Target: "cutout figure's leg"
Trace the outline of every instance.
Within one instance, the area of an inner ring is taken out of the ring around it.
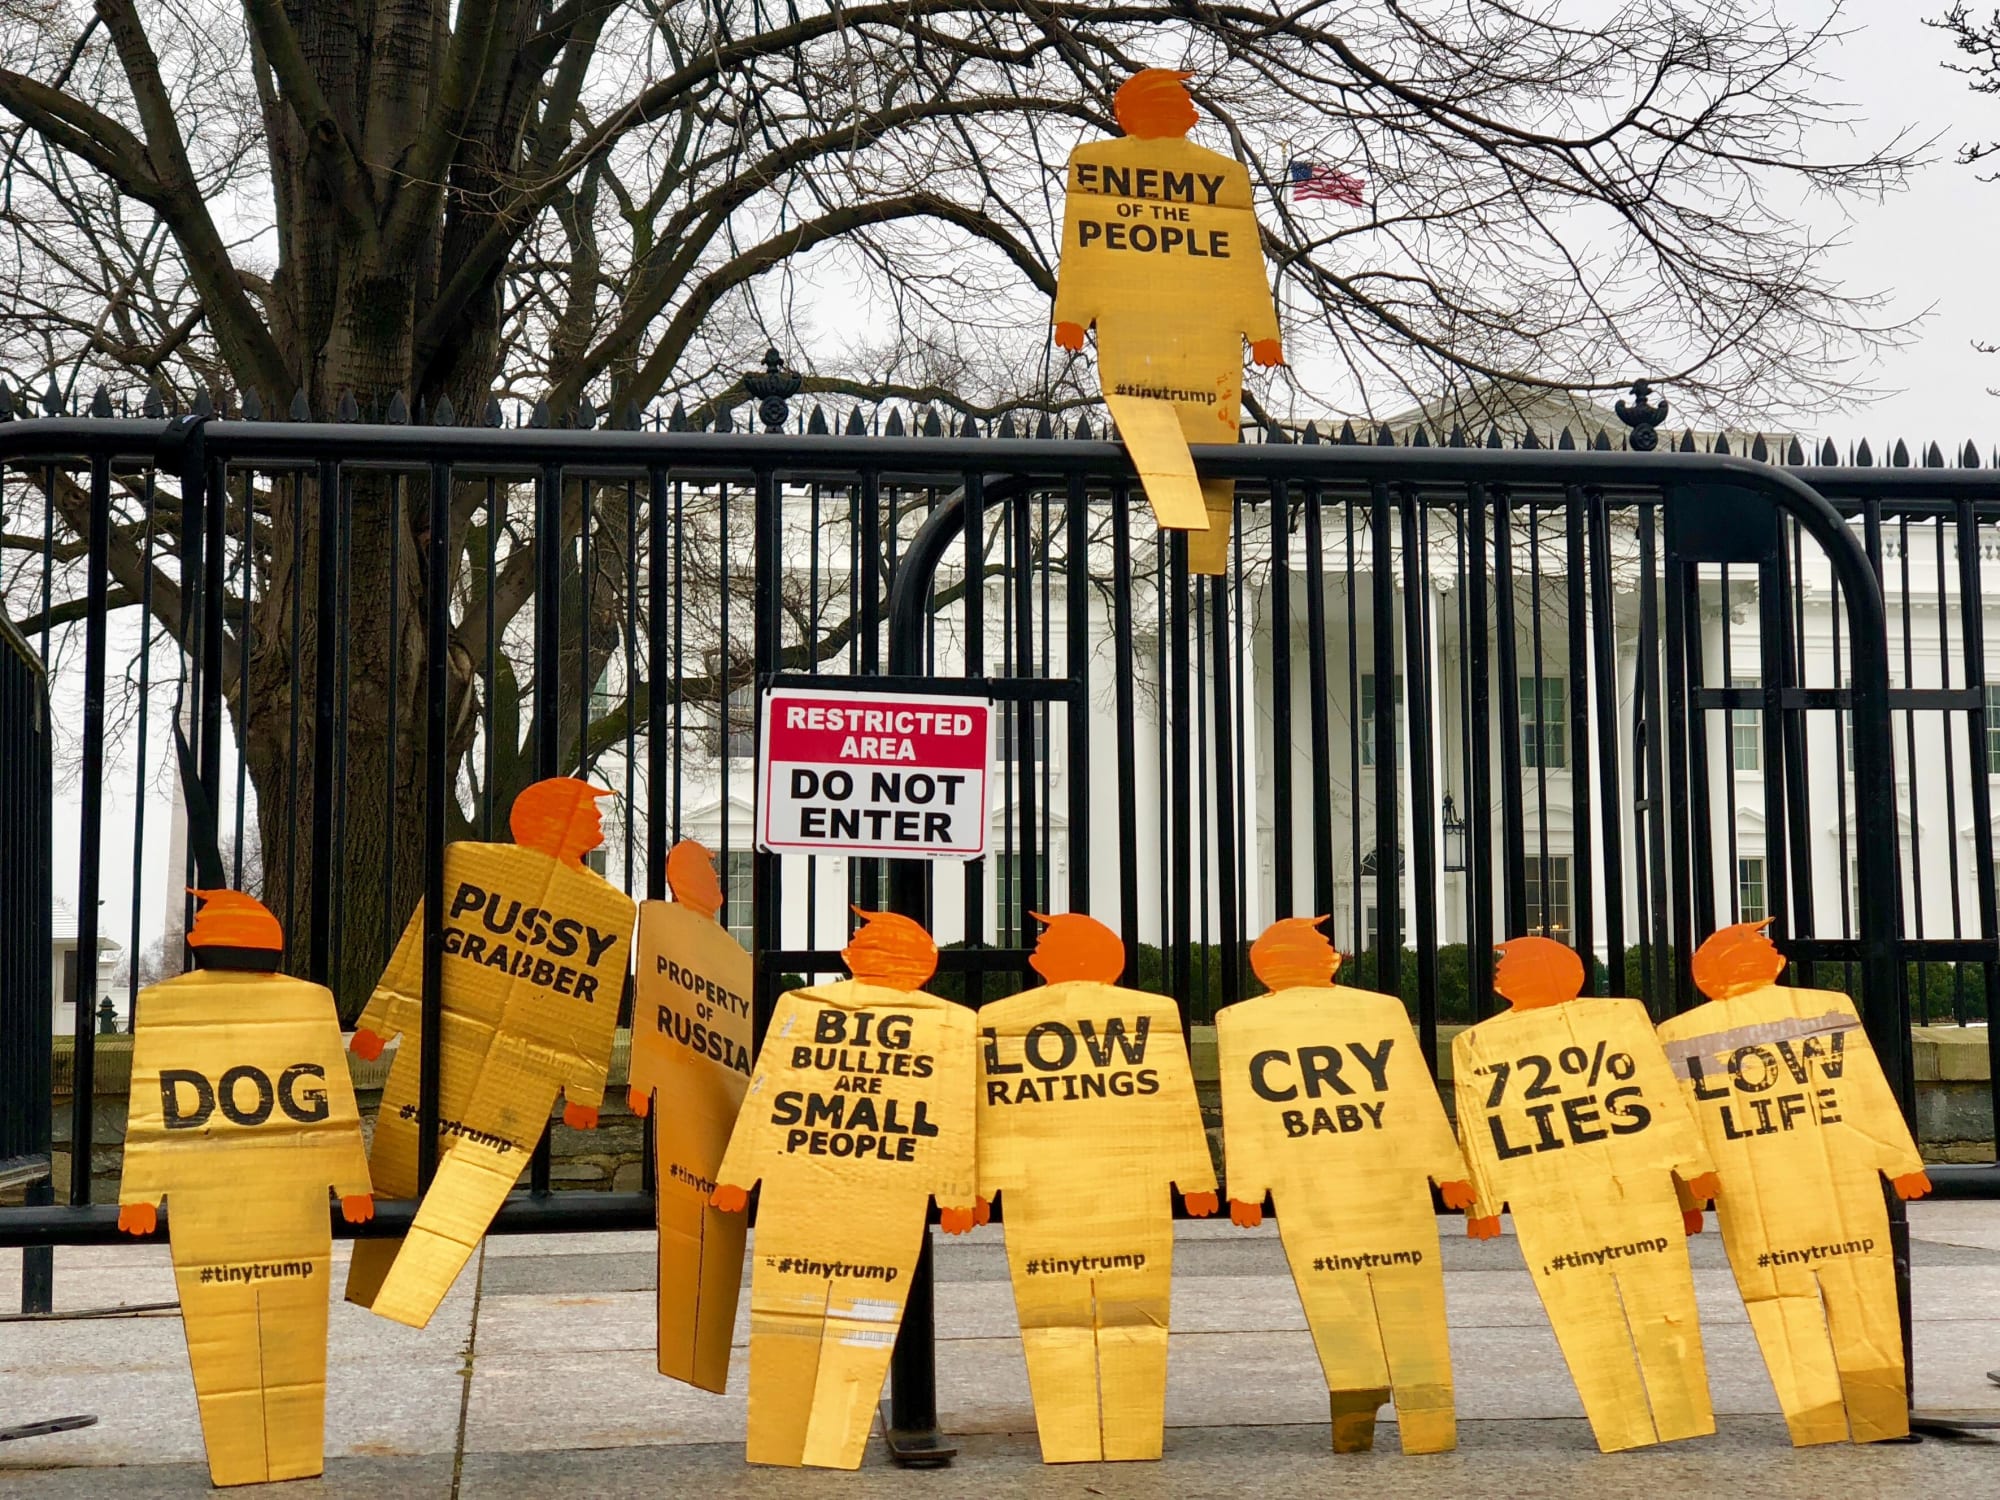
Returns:
[[[1280,1210],[1281,1235],[1329,1392],[1333,1445],[1335,1452],[1366,1452],[1372,1447],[1377,1410],[1389,1399],[1390,1374],[1366,1270],[1331,1268],[1331,1258],[1342,1253],[1332,1227],[1299,1222],[1300,1214],[1288,1208]]]
[[[402,1247],[370,1306],[377,1314],[418,1328],[425,1327],[471,1256],[519,1176],[526,1155],[510,1148],[504,1151],[486,1142],[461,1139],[443,1156]]]
[[[780,1268],[787,1262],[758,1255],[752,1274],[748,1417],[746,1459],[753,1463],[795,1467],[803,1465],[826,1323],[825,1318],[831,1287],[827,1279]]]
[[[1373,1292],[1375,1323],[1386,1351],[1402,1449],[1405,1454],[1446,1452],[1456,1446],[1455,1404],[1441,1265],[1434,1258],[1430,1265],[1392,1267],[1368,1272]]]
[[[816,1251],[846,1270],[831,1279],[810,1402],[810,1417],[805,1434],[803,1462],[810,1466],[847,1469],[859,1468],[876,1415],[908,1289],[922,1244],[924,1209],[897,1209],[918,1232],[890,1249],[881,1238]]]
[[[1674,1237],[1663,1255],[1649,1255],[1638,1261],[1621,1262],[1615,1276],[1633,1349],[1637,1354],[1654,1425],[1661,1442],[1714,1433],[1715,1427],[1692,1277],[1683,1240]]]
[[[661,1374],[718,1393],[727,1389],[731,1337],[739,1298],[747,1216],[721,1213],[708,1205],[706,1189],[676,1178],[664,1129],[654,1131],[658,1214],[658,1367]],[[706,1160],[719,1162],[727,1142],[729,1123],[710,1123],[718,1138],[703,1145]],[[682,1120],[677,1129],[695,1129],[694,1121]],[[679,1152],[687,1155],[690,1143],[683,1138]]]
[[[1188,560],[1190,573],[1198,575],[1220,576],[1228,573],[1231,532],[1234,516],[1235,484],[1233,480],[1204,481],[1200,486],[1208,525],[1206,532],[1192,531],[1188,532]]]
[[[1143,1246],[1144,1266],[1098,1271],[1091,1284],[1096,1303],[1099,1396],[1104,1460],[1158,1460],[1163,1448],[1173,1238],[1172,1221],[1161,1207]]]
[[[1006,1230],[1014,1295],[1043,1461],[1047,1463],[1092,1462],[1103,1459],[1101,1400],[1099,1390],[1095,1299],[1088,1282],[1074,1276],[1033,1274],[1026,1267],[1044,1252],[1026,1227],[1009,1220]]]
[[[173,1243],[176,1278],[212,1483],[227,1486],[314,1476],[322,1472],[331,1232],[321,1225],[316,1242],[309,1228],[282,1259],[242,1258],[242,1246],[216,1236],[182,1233]],[[192,1224],[193,1204],[182,1207]]]
[[[1570,1267],[1548,1270],[1530,1255],[1529,1266],[1601,1452],[1611,1452],[1653,1444],[1656,1438],[1646,1391],[1640,1377],[1616,1282],[1609,1271],[1594,1267]]]
[[[1857,1255],[1820,1263],[1817,1276],[1824,1293],[1827,1323],[1853,1438],[1855,1442],[1875,1442],[1908,1436],[1909,1414],[1893,1263],[1889,1255]]]
[[[1745,1307],[1795,1447],[1845,1441],[1848,1435],[1847,1415],[1818,1278],[1810,1268],[1789,1266],[1755,1269],[1756,1283],[1745,1289]]]

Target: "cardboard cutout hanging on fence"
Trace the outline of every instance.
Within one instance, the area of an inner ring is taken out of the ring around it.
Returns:
[[[1177,1008],[1164,997],[1118,987],[1125,951],[1116,935],[1087,915],[1050,916],[1030,963],[1048,984],[982,1007],[978,1153],[981,1198],[1003,1195],[1006,1247],[1044,1462],[1157,1459],[1162,1451],[1173,1236],[1172,1189],[1177,1186],[1196,1216],[1216,1211],[1216,1181]]]
[[[1059,347],[1080,352],[1089,325],[1097,325],[1101,391],[1162,528],[1188,531],[1189,566],[1197,573],[1224,573],[1234,498],[1233,480],[1198,481],[1188,445],[1237,442],[1245,339],[1260,367],[1283,363],[1276,311],[1266,274],[1248,174],[1242,163],[1184,139],[1200,118],[1183,84],[1189,73],[1147,68],[1120,86],[1113,103],[1123,138],[1080,143],[1069,157],[1062,254],[1053,317]]]
[[[397,1321],[423,1327],[436,1310],[530,1158],[559,1093],[565,1096],[564,1123],[593,1129],[603,1097],[635,911],[634,902],[581,863],[603,840],[595,798],[611,795],[570,777],[537,781],[519,793],[509,813],[514,845],[457,843],[445,850],[438,1168],[406,1238],[358,1242],[347,1285],[347,1297]],[[359,1020],[352,1050],[371,1059],[398,1033],[403,1039],[384,1089],[369,1158],[379,1192],[396,1197],[416,1196],[424,911],[415,912]]]
[[[770,1020],[711,1200],[727,1213],[744,1209],[748,1190],[762,1181],[752,1265],[747,1458],[756,1463],[853,1469],[861,1462],[935,1197],[949,1233],[972,1227],[975,1205],[973,1017],[968,1009],[920,992],[935,968],[937,948],[918,923],[891,913],[861,913],[864,923],[843,954],[854,979],[785,993]]]
[[[719,1393],[725,1390],[743,1265],[746,1226],[742,1215],[722,1213],[709,1202],[752,1067],[752,958],[715,919],[724,899],[708,849],[684,839],[669,851],[665,869],[674,902],[646,901],[639,908],[629,1101],[635,1116],[652,1114],[658,1237],[658,1367],[661,1374]]]
[[[198,968],[139,992],[119,1213],[119,1228],[145,1234],[156,1228],[159,1200],[168,1199],[171,1250],[211,1477],[219,1487],[311,1476],[322,1473],[331,1237],[328,1190],[337,1192],[350,1223],[373,1217],[367,1156],[331,991],[277,973],[283,940],[276,919],[254,899],[232,891],[201,891],[204,903],[188,939]]]
[[[1393,1396],[1403,1452],[1447,1452],[1456,1445],[1455,1411],[1438,1232],[1428,1184],[1437,1183],[1449,1208],[1469,1208],[1473,1197],[1463,1158],[1400,999],[1333,984],[1339,958],[1313,918],[1288,918],[1272,925],[1251,949],[1252,968],[1271,993],[1224,1008],[1216,1014],[1227,1184],[1233,1221],[1248,1228],[1260,1224],[1267,1190],[1328,1386],[1335,1451],[1365,1451],[1372,1446],[1377,1409]]]
[[[1713,1193],[1712,1165],[1642,1005],[1631,999],[1578,998],[1585,972],[1575,952],[1545,937],[1524,937],[1500,945],[1494,984],[1513,1007],[1460,1033],[1453,1048],[1458,1127],[1477,1196],[1468,1230],[1476,1238],[1498,1235],[1501,1207],[1511,1206],[1520,1248],[1550,1319],[1600,1448],[1608,1452],[1715,1431],[1675,1173],[1697,1194]]]
[[[1776,986],[1785,961],[1758,923],[1727,927],[1710,937],[1693,956],[1694,981],[1709,1001],[1663,1023],[1658,1033],[1715,1162],[1719,1189],[1712,1195],[1732,1268],[1795,1445],[1901,1438],[1910,1430],[1899,1311],[1882,1176],[1906,1199],[1922,1195],[1930,1186],[1915,1142],[1850,999],[1839,993]],[[1691,1228],[1699,1226],[1700,1200],[1690,1197]]]

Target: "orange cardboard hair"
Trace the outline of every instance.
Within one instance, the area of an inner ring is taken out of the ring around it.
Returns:
[[[682,839],[671,848],[666,861],[666,879],[676,902],[689,907],[704,916],[713,917],[723,904],[723,894],[713,863],[713,855],[703,844],[691,839]]]
[[[1125,951],[1120,938],[1099,920],[1079,912],[1051,915],[1028,913],[1036,920],[1046,925],[1030,958],[1030,966],[1048,983],[1083,980],[1115,984],[1124,970]]]
[[[1274,922],[1251,947],[1250,958],[1254,974],[1272,992],[1295,987],[1327,987],[1333,985],[1341,957],[1319,927],[1326,917],[1292,917]]]
[[[186,940],[189,946],[270,950],[281,950],[284,945],[282,930],[276,918],[263,904],[247,894],[227,889],[192,890],[202,904]]]
[[[596,799],[615,794],[573,777],[552,777],[530,784],[517,795],[510,811],[510,829],[515,845],[534,849],[580,867],[583,856],[603,844],[602,822],[595,805]]]
[[[1200,118],[1183,82],[1194,75],[1190,72],[1155,68],[1142,70],[1124,83],[1114,95],[1114,112],[1121,128],[1130,136],[1143,139],[1158,139],[1184,136]]]
[[[1751,923],[1741,923],[1718,930],[1699,946],[1692,959],[1692,975],[1697,988],[1710,999],[1728,999],[1773,984],[1787,963],[1765,932],[1772,919]]]
[[[1518,1011],[1560,1004],[1577,998],[1585,983],[1583,963],[1574,951],[1555,940],[1539,936],[1524,936],[1508,940],[1494,949],[1499,956],[1494,975],[1494,987]]]
[[[852,910],[864,921],[842,952],[843,959],[856,981],[912,992],[920,989],[935,973],[938,949],[931,937],[917,921],[893,912],[869,912],[857,906]]]

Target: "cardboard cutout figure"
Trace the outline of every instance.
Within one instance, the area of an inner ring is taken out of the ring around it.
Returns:
[[[635,903],[581,863],[603,840],[595,799],[612,794],[560,776],[532,784],[517,796],[510,813],[514,845],[457,843],[445,850],[441,1086],[437,1170],[406,1240],[382,1239],[357,1243],[346,1289],[348,1299],[412,1327],[427,1324],[520,1175],[546,1124],[558,1092],[566,1095],[564,1122],[576,1129],[594,1128],[606,1081],[634,917]],[[424,912],[418,908],[362,1014],[350,1047],[363,1058],[378,1058],[388,1038],[404,1035],[380,1104],[370,1159],[378,1192],[400,1198],[416,1195]]]
[[[1719,1187],[1713,1196],[1730,1262],[1795,1445],[1901,1438],[1909,1429],[1899,1312],[1882,1177],[1906,1200],[1930,1190],[1920,1155],[1851,1000],[1839,993],[1776,986],[1785,961],[1757,922],[1725,928],[1710,937],[1693,956],[1693,979],[1708,1001],[1660,1025],[1659,1035],[1716,1164]],[[1694,1207],[1689,1228],[1699,1228],[1699,1206]]]
[[[1437,1182],[1447,1207],[1470,1208],[1474,1194],[1455,1138],[1401,1000],[1333,984],[1340,957],[1318,929],[1323,918],[1289,918],[1274,924],[1251,948],[1252,969],[1272,993],[1226,1007],[1216,1014],[1227,1175],[1232,1221],[1247,1228],[1261,1223],[1265,1192],[1273,1195],[1282,1239],[1328,1384],[1334,1450],[1354,1453],[1372,1448],[1377,1409],[1392,1396],[1404,1453],[1443,1452],[1456,1446],[1455,1412],[1438,1233],[1428,1183]]]
[[[968,1009],[920,992],[935,969],[937,948],[923,928],[904,916],[856,911],[864,921],[842,955],[854,979],[790,992],[780,998],[766,1033],[711,1199],[726,1214],[744,1210],[749,1189],[762,1182],[752,1266],[747,1458],[753,1463],[854,1469],[861,1462],[935,1197],[946,1232],[963,1233],[975,1223],[973,1015]]]
[[[1125,953],[1118,937],[1088,915],[1035,916],[1047,925],[1030,961],[1046,985],[980,1008],[979,1181],[984,1201],[1004,1194],[1005,1241],[1044,1462],[1157,1459],[1162,1453],[1173,1234],[1171,1189],[1179,1187],[1192,1214],[1204,1217],[1217,1209],[1216,1183],[1177,1008],[1162,996],[1117,987]]]
[[[674,902],[646,901],[639,907],[637,975],[628,1100],[635,1116],[646,1117],[659,1097],[653,1132],[658,1233],[658,1367],[661,1374],[716,1392],[725,1391],[743,1262],[746,1223],[741,1215],[721,1213],[709,1201],[750,1074],[752,1058],[752,958],[715,919],[724,898],[707,848],[685,839],[670,850],[665,869]]]
[[[1643,1007],[1632,999],[1579,998],[1585,971],[1575,952],[1545,937],[1523,937],[1501,944],[1494,986],[1513,1007],[1462,1032],[1454,1043],[1458,1127],[1477,1196],[1467,1230],[1475,1239],[1498,1235],[1501,1206],[1511,1205],[1520,1247],[1557,1337],[1600,1448],[1606,1453],[1715,1431],[1675,1173],[1699,1197],[1715,1192],[1713,1167]]]
[[[328,1189],[338,1192],[346,1220],[365,1223],[374,1213],[363,1136],[330,990],[276,973],[283,941],[277,920],[256,900],[232,890],[195,891],[204,902],[188,939],[197,969],[144,989],[138,997],[119,1219],[121,1231],[152,1233],[162,1195],[169,1200],[171,1250],[212,1482],[221,1487],[322,1474],[331,1237]]]
[[[1053,316],[1057,345],[1072,352],[1083,349],[1087,327],[1097,325],[1101,392],[1142,480],[1160,527],[1188,531],[1189,566],[1196,573],[1224,573],[1234,497],[1233,480],[1198,481],[1188,445],[1237,442],[1245,338],[1258,366],[1283,364],[1279,325],[1266,273],[1248,173],[1241,163],[1184,139],[1200,118],[1184,87],[1188,72],[1147,68],[1125,82],[1113,99],[1123,138],[1079,144],[1069,157],[1063,245]]]

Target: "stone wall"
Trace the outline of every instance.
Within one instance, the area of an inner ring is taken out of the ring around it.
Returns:
[[[1987,1033],[1983,1027],[1933,1026],[1913,1029],[1920,1139],[1927,1159],[1942,1162],[1992,1161],[1995,1155]],[[609,1085],[597,1130],[579,1131],[563,1125],[557,1116],[553,1127],[551,1181],[558,1190],[638,1190],[642,1182],[643,1123],[631,1114],[626,1102],[629,1035],[621,1031],[614,1046]],[[130,1074],[130,1036],[99,1037],[96,1050],[92,1155],[94,1202],[116,1201]],[[1189,1043],[1204,1116],[1219,1173],[1221,1164],[1220,1107],[1213,1026],[1193,1027]],[[70,1168],[72,1038],[56,1041],[54,1121],[56,1182],[66,1185]],[[371,1130],[393,1052],[372,1063],[348,1057],[365,1128]],[[1461,1027],[1440,1027],[1442,1079],[1450,1082],[1450,1039]]]

